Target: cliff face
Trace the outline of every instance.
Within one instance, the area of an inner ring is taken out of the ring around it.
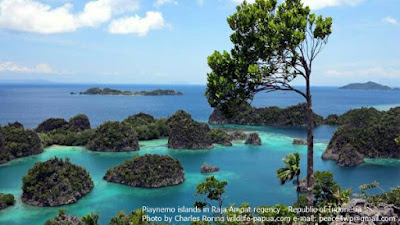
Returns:
[[[65,160],[55,158],[44,162],[36,163],[34,167],[28,171],[27,175],[23,177],[23,185],[22,187],[23,193],[21,198],[24,203],[31,205],[44,207],[51,206],[57,206],[75,203],[82,197],[91,191],[94,185],[88,172],[82,167],[73,164],[69,162],[69,159]]]
[[[152,188],[156,188],[176,185],[184,182],[185,178],[183,168],[179,161],[169,156],[163,155],[151,155],[147,154],[142,156],[137,156],[130,160],[128,160],[122,164],[109,169],[103,178],[108,181],[135,187]]]
[[[293,106],[284,109],[277,107],[255,108],[248,105],[242,106],[237,110],[229,116],[217,108],[212,113],[209,118],[209,124],[238,124],[243,125],[266,126],[306,126],[306,104],[304,103]],[[314,114],[315,125],[319,125],[323,124],[324,120],[322,116]]]
[[[213,147],[213,139],[207,134],[211,131],[209,127],[206,123],[202,123],[194,121],[190,115],[184,111],[179,110],[172,116],[166,121],[169,127],[169,132],[168,147],[175,149],[209,149]]]
[[[323,159],[337,161],[340,166],[353,166],[364,163],[364,158],[400,158],[400,149],[395,140],[400,133],[400,107],[384,112],[380,112],[372,108],[365,108],[352,110],[339,117],[339,120],[342,125],[335,132],[327,148],[322,156]]]

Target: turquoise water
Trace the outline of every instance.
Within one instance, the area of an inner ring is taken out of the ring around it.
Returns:
[[[83,166],[89,171],[95,184],[94,188],[91,193],[81,199],[76,204],[60,207],[67,209],[69,213],[79,216],[84,215],[92,211],[100,212],[100,224],[108,224],[109,220],[120,210],[130,211],[144,206],[163,207],[192,206],[195,199],[194,194],[196,185],[207,177],[199,172],[201,166],[204,162],[221,167],[219,172],[214,174],[218,179],[228,181],[225,204],[247,202],[254,206],[281,203],[292,204],[296,199],[295,187],[289,183],[284,186],[280,186],[274,171],[282,165],[281,159],[287,154],[293,152],[299,152],[304,160],[307,146],[295,146],[291,144],[294,137],[304,137],[304,128],[239,127],[243,129],[254,129],[261,135],[263,146],[248,146],[236,141],[232,147],[215,146],[212,150],[191,151],[187,150],[171,150],[166,147],[167,139],[141,142],[141,151],[129,153],[104,153],[92,152],[80,147],[71,147],[55,146],[47,149],[41,154],[16,160],[0,166],[0,192],[13,193],[17,198],[17,204],[0,212],[0,224],[12,225],[43,224],[46,220],[55,216],[60,208],[46,208],[34,207],[23,204],[19,199],[21,192],[21,179],[36,162],[44,161],[53,157],[69,157],[73,163]],[[147,189],[135,188],[106,182],[102,178],[108,168],[121,163],[135,155],[148,153],[157,154],[166,154],[178,159],[182,162],[185,172],[186,180],[183,184],[171,187],[155,189]],[[369,183],[377,179],[385,189],[397,186],[400,176],[400,160],[368,160],[367,164],[354,168],[340,168],[334,162],[322,161],[320,157],[326,146],[335,127],[322,126],[316,129],[315,160],[315,166],[317,170],[331,170],[340,184],[347,188],[352,187],[355,191],[360,184]],[[305,172],[305,161],[302,161],[302,168]]]

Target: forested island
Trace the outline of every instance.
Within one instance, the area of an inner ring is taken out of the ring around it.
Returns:
[[[31,205],[44,207],[49,206],[57,206],[75,203],[76,202],[85,195],[90,192],[94,185],[89,173],[82,167],[72,164],[67,157],[66,160],[55,158],[42,162],[36,163],[34,167],[29,170],[27,175],[23,177],[23,185],[22,187],[23,193],[21,198],[24,203]]]
[[[327,122],[331,124],[340,125],[338,129],[335,132],[327,148],[323,155],[323,159],[335,160],[342,166],[353,166],[364,163],[364,158],[400,158],[400,146],[396,143],[396,139],[400,134],[400,106],[386,111],[379,111],[374,108],[364,108],[351,110],[341,116],[333,115],[328,116]]]
[[[341,87],[338,89],[356,90],[385,90],[385,91],[389,90],[400,91],[400,88],[392,88],[388,86],[379,84],[371,81],[364,83],[352,83]]]
[[[130,91],[123,91],[115,89],[107,88],[101,89],[96,87],[94,88],[90,88],[83,92],[78,93],[84,95],[125,95],[129,96],[130,95],[148,96],[152,96],[173,95],[183,95],[183,93],[179,91],[172,90],[166,89],[167,90],[159,89],[158,89],[150,91],[138,91],[134,92]],[[71,94],[76,94],[73,92],[71,92]]]
[[[168,118],[155,118],[149,114],[141,113],[130,116],[122,121],[107,121],[96,128],[91,128],[89,118],[83,114],[76,115],[67,121],[62,118],[51,118],[44,121],[34,130],[27,130],[18,122],[10,123],[4,127],[0,128],[0,164],[16,158],[42,153],[44,148],[53,145],[76,146],[83,146],[92,151],[109,152],[117,152],[136,151],[140,150],[139,141],[168,138],[168,147],[172,149],[211,149],[216,144],[231,146],[233,141],[245,141],[246,144],[261,145],[261,140],[256,133],[249,135],[239,130],[229,130],[217,128],[210,128],[208,124],[195,121],[187,112],[180,110]],[[323,159],[338,161],[339,166],[353,166],[363,163],[365,158],[400,158],[400,149],[395,140],[400,135],[400,106],[387,111],[379,111],[373,108],[367,108],[353,109],[342,115],[330,115],[325,118],[319,115],[315,114],[316,125],[327,125],[338,126],[324,154]],[[226,115],[220,110],[216,109],[210,117],[209,122],[213,124],[235,124],[265,126],[304,126],[306,118],[304,111],[304,103],[283,109],[276,107],[256,108],[250,107],[240,111],[232,116]],[[293,140],[293,144],[307,145],[307,140]]]
[[[280,108],[275,106],[262,108],[256,108],[251,106],[247,102],[239,106],[227,109],[219,108],[220,107],[215,108],[209,119],[209,124],[237,124],[242,125],[265,126],[305,126],[307,121],[306,114],[306,105],[307,104],[303,103],[285,108]],[[313,114],[314,120],[314,126],[322,125],[326,122],[323,117],[315,113]]]
[[[185,178],[183,167],[179,161],[167,155],[153,155],[148,154],[141,156],[136,156],[132,159],[128,160],[121,164],[108,170],[105,175],[104,179],[111,182],[118,183],[134,187],[151,188],[156,188],[176,185],[184,182]]]
[[[15,199],[13,195],[12,194],[8,194],[0,193],[0,210],[4,209],[15,204]]]

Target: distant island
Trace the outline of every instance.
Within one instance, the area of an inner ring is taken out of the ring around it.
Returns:
[[[388,86],[379,84],[374,82],[368,81],[370,82],[362,83],[352,83],[339,88],[339,89],[356,90],[391,90],[400,91],[400,88],[392,88]]]
[[[80,94],[87,95],[132,95],[151,96],[171,95],[183,95],[183,93],[178,91],[179,92],[177,92],[173,90],[166,90],[158,89],[151,91],[138,91],[134,92],[128,91],[123,91],[115,89],[107,88],[102,89],[95,87],[97,88],[91,88],[83,92],[78,93]],[[71,94],[75,94],[77,93],[71,92]]]

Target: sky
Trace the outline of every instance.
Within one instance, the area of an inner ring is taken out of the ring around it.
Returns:
[[[206,84],[207,74],[210,70],[207,64],[207,57],[215,51],[230,50],[232,46],[229,37],[232,32],[225,19],[235,11],[235,7],[241,0],[0,0],[0,83],[12,80],[19,81],[44,81],[62,83],[170,84]],[[312,84],[318,86],[338,86],[353,82],[373,81],[392,86],[400,86],[400,0],[302,0],[314,13],[333,17],[333,32],[325,49],[318,57],[313,66]],[[303,80],[295,80],[294,84],[303,85]]]

